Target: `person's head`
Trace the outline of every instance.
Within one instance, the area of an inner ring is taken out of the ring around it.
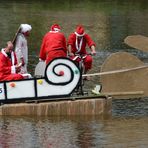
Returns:
[[[85,35],[84,27],[82,25],[78,25],[76,28],[75,35],[76,33],[76,36],[81,38],[82,37]]]
[[[61,29],[60,25],[56,24],[53,24],[50,29],[50,31],[54,31],[59,32]]]
[[[10,53],[12,51],[13,47],[13,45],[11,41],[8,41],[6,46],[5,51],[6,53]]]
[[[22,24],[20,25],[21,29],[20,32],[24,34],[25,36],[29,36],[30,32],[32,29],[31,25],[27,24]]]

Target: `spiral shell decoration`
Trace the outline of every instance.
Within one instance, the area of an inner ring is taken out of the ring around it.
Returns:
[[[80,78],[80,73],[78,68],[75,64],[74,62],[67,58],[60,58],[55,59],[50,63],[49,64],[46,68],[45,71],[45,77],[49,83],[49,84],[56,85],[67,85],[73,82],[75,84],[77,84]]]
[[[45,73],[45,80],[42,85],[38,85],[37,83],[37,96],[40,97],[44,96],[45,94],[49,96],[65,96],[71,94],[77,85],[80,79],[80,71],[79,69],[73,61],[68,58],[57,58],[53,60],[46,66]]]

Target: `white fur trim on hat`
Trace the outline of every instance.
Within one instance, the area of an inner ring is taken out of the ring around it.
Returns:
[[[21,29],[21,32],[24,33],[28,31],[31,31],[32,28],[31,25],[27,24],[22,24],[20,25]]]
[[[58,28],[54,28],[54,31],[60,31],[60,29]]]
[[[60,32],[60,29],[56,28],[52,28],[54,29],[49,32],[55,33]]]
[[[76,31],[75,34],[79,37],[81,37],[85,35],[85,31],[83,34],[78,34]]]

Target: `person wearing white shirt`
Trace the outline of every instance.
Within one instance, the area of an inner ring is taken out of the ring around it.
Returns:
[[[30,34],[31,29],[32,29],[31,25],[27,24],[21,24],[20,26],[20,30],[17,36],[15,44],[15,51],[17,58],[18,63],[22,63],[21,72],[19,73],[28,73],[27,69],[28,59],[28,51],[27,38]]]

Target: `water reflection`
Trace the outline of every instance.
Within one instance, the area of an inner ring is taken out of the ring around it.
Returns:
[[[29,148],[33,147],[62,148],[74,148],[107,147],[135,147],[137,148],[143,146],[143,147],[148,144],[147,140],[148,128],[147,126],[148,118],[110,118],[106,120],[99,119],[96,117],[67,117],[69,118],[63,117],[54,117],[46,118],[42,117],[38,118],[32,117],[29,118],[25,117],[13,118],[15,117],[8,117],[6,118],[1,118],[0,123],[0,147],[25,147]]]
[[[23,117],[22,119],[20,118],[15,118],[11,117],[13,118],[2,119],[0,123],[0,130],[1,136],[0,147],[28,147],[26,148],[33,147],[43,147],[64,148],[73,148],[78,147],[85,148],[89,147],[96,146],[96,142],[97,138],[94,134],[95,121],[92,121],[93,118],[89,117],[84,117],[60,118],[61,117],[55,118],[57,117],[46,119],[48,118],[27,118]],[[7,120],[7,128],[2,128],[3,126],[2,120]],[[101,135],[102,132],[98,133]],[[99,128],[100,125],[96,127]]]

